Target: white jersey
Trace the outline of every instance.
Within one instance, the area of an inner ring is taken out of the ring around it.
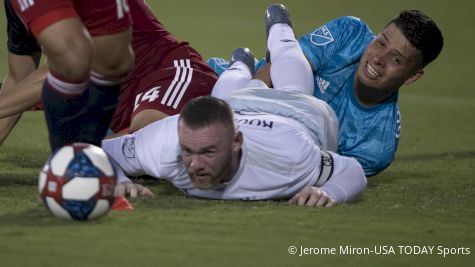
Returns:
[[[103,141],[103,148],[115,161],[128,176],[135,176],[146,175],[169,181],[187,194],[198,197],[217,199],[252,200],[288,198],[296,194],[305,186],[319,186],[337,202],[350,202],[363,191],[366,185],[366,179],[362,169],[355,159],[343,157],[331,152],[322,152],[316,144],[303,124],[291,118],[265,113],[235,113],[235,119],[239,131],[243,132],[244,140],[242,147],[242,156],[239,168],[233,178],[219,189],[201,190],[194,187],[186,171],[180,156],[180,149],[178,137],[178,115],[169,117],[151,124],[134,133],[120,137]],[[127,179],[122,173],[121,181]]]

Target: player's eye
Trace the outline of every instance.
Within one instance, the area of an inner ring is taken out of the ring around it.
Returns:
[[[396,56],[393,56],[392,59],[393,63],[398,64],[402,63],[401,62],[400,58]]]
[[[205,150],[200,153],[200,154],[206,157],[213,157],[215,155],[216,151],[212,150]]]
[[[203,154],[208,157],[213,155],[216,153],[213,151],[205,151]]]
[[[183,155],[188,156],[190,156],[192,154],[191,150],[190,150],[186,148],[182,148],[182,151]]]

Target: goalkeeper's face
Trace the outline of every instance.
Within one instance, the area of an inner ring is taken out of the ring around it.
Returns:
[[[231,130],[218,123],[213,124],[196,129],[189,128],[182,122],[180,122],[178,131],[180,142],[182,160],[194,186],[200,189],[211,189],[231,179],[234,172],[234,166],[239,153],[236,153],[236,146],[234,130]]]
[[[396,25],[390,24],[370,43],[360,61],[356,76],[357,80],[361,85],[371,89],[377,94],[380,91],[390,90],[393,91],[405,84],[409,84],[419,79],[422,75],[422,55],[406,38]]]

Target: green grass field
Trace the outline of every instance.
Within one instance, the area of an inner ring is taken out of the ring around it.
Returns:
[[[46,130],[41,112],[27,112],[6,143],[0,147],[0,266],[299,266],[475,266],[475,196],[474,192],[475,152],[475,80],[474,33],[473,12],[475,5],[473,1],[412,0],[386,1],[362,0],[358,1],[336,0],[330,1],[294,0],[287,2],[298,35],[306,33],[328,20],[341,15],[354,15],[364,19],[377,32],[401,9],[421,9],[434,18],[444,32],[445,46],[440,57],[426,69],[425,78],[410,86],[401,89],[400,106],[402,117],[402,132],[396,159],[386,171],[369,179],[368,187],[359,203],[352,205],[343,205],[328,209],[289,206],[284,202],[244,202],[212,201],[187,198],[170,186],[148,182],[150,187],[159,195],[154,199],[132,200],[135,210],[131,212],[112,212],[98,221],[83,223],[62,221],[52,217],[37,199],[37,178],[39,170],[49,154]],[[167,0],[163,1],[148,0],[159,18],[180,40],[187,40],[207,58],[213,56],[227,57],[234,47],[247,46],[263,57],[265,49],[263,13],[270,1]],[[358,248],[393,247],[396,255],[339,255],[340,246]],[[313,248],[336,248],[337,255],[289,255],[289,246]],[[401,255],[398,246],[435,246],[432,255]],[[469,248],[470,255],[438,255],[437,245],[448,248]],[[0,73],[5,75],[7,68],[5,30],[2,31]],[[2,15],[1,26],[5,29],[5,19]]]

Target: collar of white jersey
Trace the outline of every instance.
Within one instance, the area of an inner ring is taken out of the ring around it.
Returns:
[[[241,146],[241,157],[239,167],[236,173],[233,177],[232,179],[227,182],[216,185],[213,189],[219,191],[223,191],[225,190],[237,182],[242,174],[245,168],[245,165],[247,161],[248,155],[248,150],[246,144],[245,139],[244,137],[243,143]]]
[[[320,186],[326,183],[329,179],[333,173],[334,167],[334,161],[332,156],[329,152],[321,150],[321,157],[320,172],[316,185]]]

